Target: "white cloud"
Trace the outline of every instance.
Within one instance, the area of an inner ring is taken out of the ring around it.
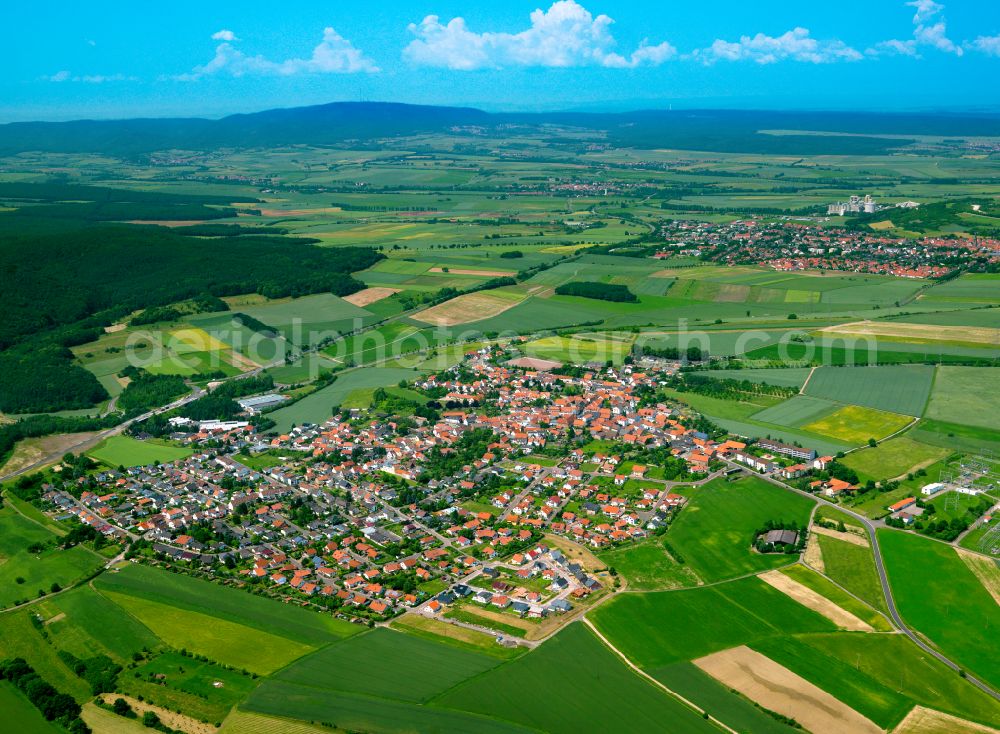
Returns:
[[[866,50],[867,54],[875,56],[884,55],[901,55],[920,58],[919,47],[931,47],[943,52],[963,56],[963,48],[948,38],[946,22],[942,14],[945,6],[932,0],[913,0],[905,4],[916,9],[912,21],[914,25],[913,38],[904,40],[894,39],[881,42]]]
[[[695,51],[691,56],[708,64],[718,61],[753,61],[759,64],[769,64],[785,60],[790,60],[811,63],[829,63],[841,61],[856,61],[862,59],[862,54],[838,39],[820,40],[812,38],[808,29],[799,26],[776,37],[760,33],[753,36],[742,36],[736,43],[717,38],[709,47]]]
[[[310,58],[292,58],[282,61],[273,61],[260,55],[250,56],[237,49],[232,43],[239,40],[231,31],[223,30],[213,34],[212,39],[224,41],[216,47],[215,56],[205,64],[194,68],[191,72],[175,76],[174,80],[193,81],[208,75],[225,73],[233,76],[258,75],[271,75],[288,76],[305,73],[338,73],[377,72],[380,68],[348,40],[339,35],[331,26],[324,29],[322,41],[313,49]]]
[[[973,41],[966,45],[972,49],[991,56],[996,56],[1000,57],[1000,35],[994,36],[979,36]]]
[[[68,82],[98,84],[107,82],[128,81],[138,81],[137,77],[124,75],[120,73],[108,75],[73,75],[69,70],[62,70],[54,74],[41,78],[44,80],[57,83]]]
[[[517,33],[489,32],[479,33],[469,30],[463,17],[455,17],[443,25],[438,15],[428,15],[419,23],[409,24],[409,30],[415,37],[404,50],[403,56],[414,65],[463,70],[511,67],[556,67],[601,66],[613,68],[632,68],[643,65],[658,65],[676,55],[676,49],[666,41],[653,46],[644,42],[628,56],[612,51],[617,43],[610,31],[613,20],[605,14],[594,16],[574,0],[557,0],[546,12],[538,8],[530,14],[530,28]]]

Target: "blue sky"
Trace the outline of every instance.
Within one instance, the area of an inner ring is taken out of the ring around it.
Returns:
[[[638,2],[595,0],[457,2],[450,0],[412,0],[405,2],[205,0],[164,3],[61,2],[19,3],[6,9],[5,72],[0,83],[0,121],[176,115],[219,116],[234,112],[356,99],[468,105],[498,110],[700,107],[902,109],[1000,109],[1000,3],[993,0],[871,0],[861,4],[764,0],[718,0]]]

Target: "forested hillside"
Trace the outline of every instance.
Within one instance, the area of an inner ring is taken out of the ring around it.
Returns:
[[[321,248],[313,246],[314,240],[257,234],[201,239],[161,227],[97,221],[109,207],[118,216],[118,207],[127,207],[132,217],[141,219],[146,208],[159,217],[192,210],[225,211],[207,206],[204,197],[189,202],[177,197],[146,197],[92,187],[56,187],[0,186],[0,200],[33,199],[32,205],[0,214],[0,268],[4,281],[4,319],[0,321],[0,366],[6,378],[0,382],[0,410],[7,412],[37,412],[90,406],[107,395],[91,373],[72,365],[68,347],[91,340],[105,326],[135,310],[164,305],[189,298],[257,293],[273,298],[327,292],[345,296],[363,287],[350,273],[367,268],[383,257],[375,249],[360,247]],[[70,203],[54,200],[66,196],[99,200]],[[142,198],[141,202],[127,203],[128,198]]]

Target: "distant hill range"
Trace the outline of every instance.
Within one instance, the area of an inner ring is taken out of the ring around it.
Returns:
[[[123,120],[84,120],[65,122],[23,122],[0,125],[0,155],[29,151],[99,153],[118,155],[133,155],[173,149],[198,150],[269,147],[298,144],[333,145],[351,141],[369,147],[382,138],[446,132],[452,129],[483,128],[475,131],[488,138],[505,134],[508,125],[526,126],[541,130],[551,125],[598,131],[610,144],[627,147],[786,154],[878,154],[914,141],[906,136],[1000,136],[1000,114],[931,114],[706,110],[647,110],[617,113],[562,112],[540,113],[491,113],[471,108],[427,106],[372,102],[339,102],[328,104],[233,115],[216,120],[196,118],[146,118]],[[851,135],[767,134],[765,130],[847,133]]]

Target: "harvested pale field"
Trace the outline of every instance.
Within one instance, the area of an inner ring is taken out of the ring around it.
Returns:
[[[773,570],[759,575],[760,579],[804,606],[815,611],[830,620],[843,629],[850,631],[873,632],[873,627],[850,612],[844,609],[825,597],[777,570]]]
[[[606,569],[607,564],[602,561],[588,549],[569,539],[558,535],[546,535],[544,539],[545,543],[561,551],[567,558],[580,564],[587,571],[593,572]]]
[[[123,330],[127,327],[127,323],[121,322],[104,327],[105,333],[115,333]]]
[[[738,691],[763,707],[794,719],[809,731],[827,734],[879,734],[882,730],[874,723],[821,689],[763,655],[745,646],[739,646],[692,661],[700,668],[727,687]]]
[[[517,274],[513,271],[495,270],[482,270],[468,269],[448,268],[447,271],[442,267],[431,267],[428,272],[433,273],[445,273],[459,275],[463,275],[487,277],[511,277]]]
[[[907,341],[913,343],[936,343],[940,342],[963,343],[978,345],[1000,345],[1000,329],[984,327],[915,324],[899,322],[861,321],[826,327],[818,331],[827,336],[863,336],[880,337]]]
[[[60,456],[86,442],[92,441],[98,432],[81,432],[83,433],[59,434],[36,438],[25,439],[17,443],[14,451],[6,463],[2,465],[3,473],[11,473],[32,465],[50,455],[56,455]]]
[[[803,556],[803,562],[821,573],[825,573],[825,564],[823,559],[821,546],[815,533],[809,533],[805,550]]]
[[[370,287],[344,297],[344,300],[356,306],[361,307],[379,301],[401,291],[399,289],[384,287]]]
[[[893,734],[998,734],[1000,730],[987,726],[969,721],[944,713],[918,705],[914,707],[902,722],[893,730]]]
[[[824,535],[860,546],[860,547],[869,548],[869,542],[866,535],[862,535],[852,532],[843,532],[823,527],[814,524],[810,529],[811,532]]]
[[[118,698],[124,699],[140,716],[148,711],[154,712],[167,727],[191,734],[213,734],[217,731],[213,724],[205,723],[183,714],[171,711],[165,708],[141,701],[131,696],[118,693],[106,693],[101,696],[105,703],[111,704]]]
[[[450,326],[478,321],[496,316],[519,304],[522,300],[501,297],[485,292],[479,292],[461,295],[446,302],[429,308],[412,316],[414,320],[440,326]]]
[[[233,366],[244,372],[260,368],[263,365],[261,365],[235,350],[231,350],[228,354],[228,357]]]
[[[965,550],[956,546],[956,550],[964,562],[980,581],[996,602],[1000,606],[1000,567],[995,560]]]
[[[557,361],[531,357],[522,357],[517,359],[511,360],[506,364],[526,369],[539,370],[549,370],[562,366],[562,363]]]

